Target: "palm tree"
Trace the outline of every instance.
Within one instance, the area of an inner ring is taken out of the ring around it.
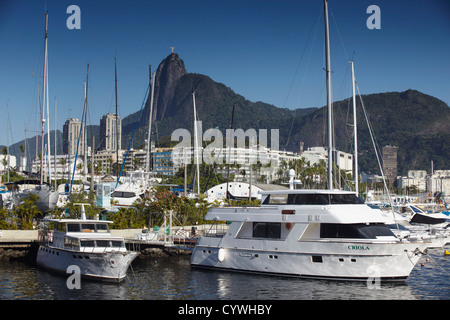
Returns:
[[[23,160],[25,156],[25,147],[24,145],[20,145],[19,148],[21,152],[21,161],[19,167],[19,171],[21,168],[22,170],[21,165],[23,162]],[[23,169],[25,169],[24,167]]]

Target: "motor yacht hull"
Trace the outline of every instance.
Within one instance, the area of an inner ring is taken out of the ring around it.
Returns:
[[[407,243],[369,243],[347,242],[343,243],[315,242],[298,243],[298,251],[287,250],[283,251],[279,244],[265,241],[266,250],[259,249],[255,246],[245,248],[227,247],[222,247],[219,239],[209,239],[205,237],[194,249],[191,259],[191,265],[198,267],[218,268],[231,271],[252,272],[288,276],[325,279],[366,281],[370,278],[393,281],[406,279],[421,256],[421,251],[425,249],[427,245],[422,245]]]
[[[123,252],[119,251],[103,252],[83,252],[67,250],[45,245],[40,245],[37,256],[36,263],[42,267],[55,272],[67,274],[68,267],[74,265],[79,267],[81,277],[96,280],[112,282],[121,282],[125,277],[128,269],[131,263],[137,256],[138,252]]]

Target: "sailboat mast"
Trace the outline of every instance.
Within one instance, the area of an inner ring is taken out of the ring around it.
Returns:
[[[57,100],[55,96],[55,122],[54,141],[54,175],[55,191],[57,191],[57,180],[56,175],[57,177],[57,171],[56,167],[57,163],[57,125]]]
[[[196,157],[196,161],[197,177],[197,189],[198,195],[200,192],[200,179],[199,160],[198,137],[197,118],[196,109],[195,96],[195,92],[193,92],[193,98],[194,118],[194,153]]]
[[[7,145],[6,149],[7,153],[6,157],[7,161],[7,181],[9,184],[10,180],[10,163],[9,158],[10,160],[9,151],[9,112],[8,103],[6,107],[7,113],[6,121],[7,123]]]
[[[49,104],[48,83],[48,64],[47,62],[47,66],[46,75],[47,73],[46,82],[46,109],[47,115],[46,119],[47,125],[47,152],[46,159],[48,174],[48,181],[50,185],[51,183],[52,176],[51,171],[51,165],[50,167],[51,161],[51,154],[50,149],[51,151],[50,144],[50,125],[49,108]],[[48,61],[48,56],[47,59]]]
[[[119,145],[118,126],[118,111],[117,92],[117,73],[116,58],[114,58],[115,68],[115,111],[116,128],[115,133],[116,133],[115,137],[116,149],[116,159],[117,179],[119,179],[119,172],[118,168],[119,160],[118,155],[119,149]]]
[[[151,90],[150,107],[148,135],[147,141],[147,145],[146,166],[146,172],[150,172],[151,164],[150,166],[151,154],[151,136],[153,112],[154,91],[155,81],[155,72],[154,72],[151,77]],[[149,67],[149,71],[151,74],[151,71]]]
[[[358,150],[357,133],[357,129],[356,108],[356,100],[355,85],[354,64],[352,60],[350,63],[351,64],[352,76],[352,88],[353,110],[353,114],[354,136],[354,170],[355,190],[357,197],[359,193],[358,178]]]
[[[88,91],[88,82],[89,68],[89,64],[87,64],[87,74],[85,86],[85,94],[84,115],[84,126],[83,130],[84,134],[83,147],[84,159],[83,172],[84,178],[86,181],[87,177],[87,111]]]
[[[35,158],[34,158],[37,164],[38,157],[39,145],[39,136],[38,132],[39,126],[39,97],[40,99],[39,92],[39,82],[37,85],[37,95],[36,114],[36,132],[35,147]],[[31,171],[35,172],[34,171],[34,165],[32,160],[32,167]],[[37,168],[36,166],[36,170],[37,172]]]
[[[40,183],[42,186],[43,182],[43,166],[44,146],[44,133],[45,121],[44,114],[45,108],[46,88],[46,84],[45,77],[46,79],[47,61],[47,36],[48,16],[48,12],[46,12],[45,30],[44,47],[44,55],[43,88],[42,106],[41,121],[41,147],[40,168]]]
[[[229,183],[229,171],[231,155],[231,144],[230,142],[228,149],[228,159],[226,160],[227,164],[227,170],[226,189],[226,199],[228,199],[229,195],[229,189],[228,191]],[[233,130],[234,115],[235,107],[236,103],[233,103],[231,118],[230,127],[229,125],[230,132],[232,128]],[[251,172],[251,164],[250,166],[250,174]],[[251,187],[251,180],[249,186]],[[251,194],[250,191],[249,194]]]
[[[332,127],[332,106],[331,83],[331,74],[330,51],[329,32],[328,13],[328,9],[327,0],[324,0],[324,8],[325,30],[325,40],[326,62],[326,69],[327,95],[328,121],[328,189],[331,190],[333,189],[333,180],[332,171],[333,163],[332,159],[333,153]]]

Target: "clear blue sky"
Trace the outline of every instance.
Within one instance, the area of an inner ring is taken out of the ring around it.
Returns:
[[[49,11],[49,85],[51,130],[54,128],[54,100],[57,99],[58,130],[62,130],[63,123],[69,116],[81,118],[84,97],[83,83],[86,79],[86,66],[90,63],[88,100],[90,124],[99,124],[101,115],[115,111],[114,96],[114,57],[117,57],[119,115],[123,117],[140,109],[148,82],[148,66],[155,68],[169,53],[172,46],[184,61],[188,72],[205,74],[252,101],[260,101],[287,108],[322,107],[325,103],[324,45],[322,0],[128,0],[70,0],[0,0],[0,144],[6,144],[6,104],[9,106],[11,128],[10,143],[22,140],[27,127],[27,137],[35,136],[36,124],[37,84],[42,74],[44,21],[45,9]],[[334,101],[351,96],[348,69],[348,58],[354,58],[357,81],[363,94],[414,89],[435,96],[450,105],[450,0],[330,0],[329,5],[330,15],[333,92]],[[81,8],[81,30],[70,30],[66,27],[67,7],[73,3]],[[369,30],[366,25],[368,5],[379,5],[381,12],[381,29]]]

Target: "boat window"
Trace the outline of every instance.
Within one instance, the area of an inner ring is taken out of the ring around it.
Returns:
[[[355,194],[330,194],[330,200],[331,204],[363,204],[364,202],[362,199]]]
[[[80,232],[80,226],[79,224],[71,223],[72,224],[67,224],[67,232]]]
[[[342,238],[375,239],[379,236],[394,236],[391,230],[384,224],[379,223],[375,224],[336,224],[322,223],[320,229],[320,238]]]
[[[288,195],[286,194],[269,194],[265,199],[263,203],[264,204],[286,204],[287,202]]]
[[[95,224],[90,224],[86,223],[81,225],[82,232],[95,232]]]
[[[96,240],[96,246],[99,247],[110,247],[110,243],[109,240]]]
[[[131,198],[135,197],[135,193],[131,192],[114,191],[112,195],[112,197],[130,198]]]
[[[338,194],[330,193],[332,194],[322,193],[298,193],[300,194],[295,193],[291,194],[269,194],[264,200],[263,204],[285,204],[308,205],[318,205],[341,204],[363,204],[364,202],[361,198],[357,197],[356,194],[349,193],[343,194]]]
[[[287,199],[287,203],[290,204],[311,205],[324,205],[329,204],[329,199],[327,194],[320,194],[316,193],[318,194],[289,194]]]
[[[79,244],[78,239],[67,237],[65,237],[64,242],[64,247],[67,249],[78,250]]]
[[[257,238],[261,238],[280,239],[281,237],[281,223],[276,223],[258,222],[254,222],[253,224],[253,228],[252,237]]]
[[[96,224],[97,233],[98,232],[106,232],[110,231],[108,229],[108,225],[105,223],[99,223],[101,224]]]
[[[131,192],[123,192],[123,197],[126,198],[132,198],[136,196],[135,193]]]
[[[81,243],[81,247],[95,247],[95,242],[92,240],[81,240],[80,243]]]
[[[124,242],[122,241],[111,241],[112,245],[112,247],[120,248],[124,247]]]

